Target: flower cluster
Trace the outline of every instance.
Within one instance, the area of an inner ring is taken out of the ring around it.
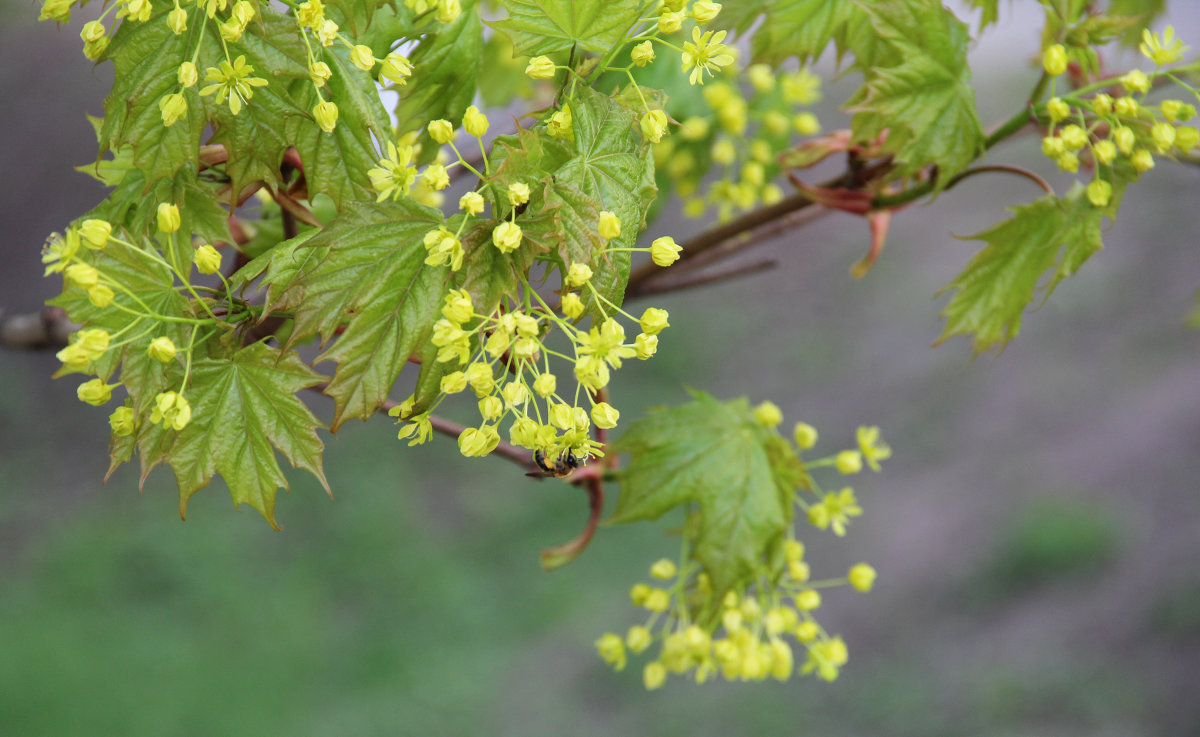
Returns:
[[[174,235],[180,228],[180,212],[174,203],[160,203],[156,211],[156,223],[167,247],[161,251],[151,244],[124,240],[105,219],[86,219],[62,235],[53,233],[42,250],[46,276],[61,272],[67,287],[82,290],[93,307],[122,315],[127,321],[116,333],[100,328],[83,328],[70,336],[68,345],[56,354],[63,365],[59,374],[73,373],[96,374],[97,378],[82,383],[76,392],[80,400],[97,407],[108,403],[117,384],[108,384],[99,377],[109,375],[118,360],[127,360],[134,352],[161,364],[175,366],[182,357],[185,371],[177,389],[158,393],[151,406],[150,421],[177,431],[187,426],[193,415],[185,394],[198,329],[218,321],[174,259]],[[159,315],[111,272],[102,254],[109,249],[132,249],[138,258],[153,261],[172,272],[181,283],[175,288],[188,292],[208,315],[208,319]],[[192,262],[201,274],[220,274],[221,255],[213,246],[205,244],[194,248]],[[129,406],[122,406],[109,417],[115,435],[124,436],[134,433],[139,421]],[[181,351],[171,337],[162,334],[170,325],[191,325],[190,343]],[[229,285],[222,274],[220,278],[231,308],[234,304]]]
[[[1089,97],[1074,95],[1051,98],[1045,105],[1045,113],[1051,126],[1042,141],[1042,152],[1066,172],[1078,172],[1082,155],[1095,164],[1095,174],[1087,189],[1088,200],[1097,207],[1107,207],[1114,197],[1114,183],[1123,178],[1134,178],[1155,166],[1155,155],[1187,154],[1200,143],[1200,129],[1183,125],[1196,115],[1195,105],[1170,98],[1154,105],[1146,102],[1152,83],[1161,73],[1157,70],[1150,75],[1135,69],[1120,77],[1108,90],[1119,87],[1122,94],[1116,96],[1101,91]],[[1161,37],[1146,30],[1140,51],[1158,67],[1181,60],[1184,47],[1174,36],[1173,28],[1168,28]],[[1056,44],[1043,52],[1043,66],[1049,75],[1056,76],[1067,71],[1066,52]]]
[[[645,623],[631,627],[624,636],[609,632],[595,642],[601,658],[618,670],[625,668],[629,654],[639,654],[657,645],[657,655],[644,666],[643,677],[647,689],[658,689],[670,674],[686,676],[700,683],[719,675],[727,680],[757,681],[772,678],[782,681],[796,673],[834,680],[847,660],[847,647],[841,637],[830,635],[815,619],[825,589],[847,584],[864,593],[873,587],[877,572],[867,563],[854,564],[843,578],[813,580],[803,544],[790,529],[779,554],[766,557],[759,568],[728,591],[715,591],[708,573],[684,551],[679,564],[663,558],[651,566],[649,573],[655,583],[637,583],[631,590],[632,604],[649,612]],[[850,488],[824,494],[814,480],[805,486],[813,498],[809,500],[797,493],[793,498],[812,526],[843,536],[851,519],[862,512]],[[876,427],[859,427],[856,448],[805,463],[806,468],[834,467],[842,476],[859,472],[865,465],[876,472],[891,453]],[[819,435],[813,426],[798,422],[792,433],[797,455],[815,446]],[[753,410],[756,422],[773,429],[783,421],[779,407],[766,401]],[[796,662],[795,647],[802,648],[803,662]]]

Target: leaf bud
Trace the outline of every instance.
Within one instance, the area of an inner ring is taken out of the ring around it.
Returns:
[[[111,385],[105,384],[101,379],[97,378],[86,382],[80,385],[77,390],[77,396],[81,401],[94,406],[101,406],[111,400],[112,390],[116,385]]]
[[[161,336],[151,341],[147,350],[147,354],[152,358],[158,361],[165,363],[172,361],[175,357],[177,353],[177,349],[171,338],[165,336]]]
[[[156,215],[158,229],[165,233],[173,233],[179,230],[181,223],[179,209],[174,203],[159,203],[157,208]]]
[[[354,46],[350,55],[350,60],[355,66],[364,71],[369,71],[375,66],[376,62],[372,49],[368,46],[359,44]]]
[[[591,413],[591,418],[597,427],[603,429],[610,429],[617,426],[619,419],[619,411],[607,402],[600,402],[593,406]]]
[[[671,236],[664,236],[654,240],[651,245],[651,256],[654,263],[659,266],[664,268],[669,266],[679,259],[679,254],[682,249],[674,240]]]
[[[550,79],[554,77],[556,73],[556,64],[547,56],[542,55],[531,58],[528,63],[524,73],[529,77],[533,79]]]
[[[631,52],[631,58],[634,65],[639,67],[643,67],[650,62],[654,60],[655,54],[651,41],[647,40],[634,46]]]
[[[468,134],[475,137],[481,137],[486,134],[489,126],[489,122],[487,118],[476,106],[472,105],[467,108],[462,121],[462,127],[465,128]]]
[[[332,133],[336,128],[339,112],[336,103],[330,101],[322,100],[313,107],[312,112],[314,118],[322,130],[327,133]]]
[[[203,274],[211,274],[216,273],[220,270],[221,264],[221,257],[218,251],[212,245],[206,244],[199,247],[194,254],[194,261],[199,272]]]

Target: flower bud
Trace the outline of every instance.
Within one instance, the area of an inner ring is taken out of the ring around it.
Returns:
[[[619,636],[611,633],[607,633],[597,640],[595,644],[601,658],[607,663],[614,666],[614,670],[622,670],[626,663],[626,656],[623,642]]]
[[[1175,129],[1170,123],[1162,122],[1158,122],[1152,127],[1151,136],[1159,153],[1166,153],[1173,147],[1176,135]]]
[[[556,73],[556,67],[553,61],[547,56],[542,55],[531,58],[528,63],[524,73],[529,77],[533,79],[550,79],[554,77]]]
[[[198,81],[198,72],[195,64],[189,60],[181,63],[177,71],[177,79],[180,85],[185,88],[189,88],[195,85]]]
[[[819,608],[822,602],[822,598],[819,592],[812,589],[797,592],[795,599],[796,608],[801,611],[811,611]]]
[[[446,188],[449,184],[449,177],[446,169],[441,163],[432,163],[422,173],[421,178],[430,189],[437,191]]]
[[[1122,126],[1114,129],[1112,133],[1112,138],[1120,152],[1127,155],[1131,153],[1136,143],[1136,137],[1132,129]]]
[[[507,187],[507,199],[510,205],[515,207],[528,202],[530,195],[529,186],[521,182],[516,182]]]
[[[467,386],[467,378],[464,372],[460,371],[455,371],[442,377],[440,384],[440,391],[445,394],[453,394],[461,392],[465,390]]]
[[[665,558],[657,560],[651,567],[650,572],[651,577],[663,580],[669,580],[675,576],[677,572],[677,568],[671,560]]]
[[[462,127],[465,128],[468,134],[475,137],[481,137],[486,134],[489,126],[489,122],[487,118],[476,106],[472,105],[467,108],[462,121]]]
[[[1068,151],[1078,151],[1087,145],[1088,135],[1084,129],[1077,125],[1072,124],[1062,127],[1059,137]]]
[[[460,17],[462,12],[462,8],[460,0],[439,0],[437,10],[435,16],[438,21],[442,23],[452,23]]]
[[[398,85],[403,85],[407,84],[407,78],[411,76],[413,67],[407,58],[397,53],[393,52],[388,54],[381,64],[380,76]]]
[[[479,410],[482,418],[486,421],[490,422],[499,418],[505,409],[503,403],[497,396],[487,396],[478,403]]]
[[[661,14],[658,19],[657,26],[659,31],[664,34],[671,34],[677,32],[681,29],[685,16],[682,11],[671,12],[667,11]]]
[[[332,76],[332,72],[328,64],[322,61],[317,61],[310,65],[309,70],[310,79],[316,88],[323,88],[327,82]]]
[[[518,224],[510,222],[503,222],[492,231],[492,240],[495,247],[503,253],[509,253],[516,249],[520,244],[522,239],[522,230]]]
[[[812,425],[801,422],[796,424],[793,433],[793,438],[796,445],[800,450],[806,450],[814,447],[818,439],[818,432]]]
[[[323,46],[328,47],[332,45],[336,41],[339,28],[338,24],[331,20],[325,19],[321,24],[319,28],[315,29],[318,39]]]
[[[112,390],[116,385],[111,385],[105,384],[101,379],[97,378],[86,382],[80,385],[77,390],[77,396],[81,401],[94,406],[101,406],[111,400]]]
[[[1060,44],[1053,44],[1044,51],[1042,61],[1043,67],[1048,74],[1052,76],[1058,76],[1063,74],[1067,71],[1068,65],[1068,60],[1065,48]]]
[[[454,129],[450,121],[443,119],[439,119],[429,122],[427,129],[429,134],[432,139],[439,144],[445,144],[451,142],[454,137]]]
[[[1112,113],[1113,107],[1113,99],[1110,95],[1103,93],[1099,93],[1093,99],[1091,105],[1093,112],[1101,116],[1106,116]]]
[[[638,359],[645,360],[653,356],[657,350],[659,340],[657,336],[640,333],[635,339],[634,348]]]
[[[106,246],[112,231],[112,225],[105,220],[99,219],[86,219],[81,225],[79,231],[84,244],[90,248],[95,249],[102,249]]]
[[[653,110],[643,115],[640,122],[641,131],[646,139],[654,143],[660,142],[667,131],[668,121],[666,114],[663,110]]]
[[[564,103],[561,109],[550,116],[547,120],[547,133],[553,138],[568,140],[574,140],[573,119],[570,106]]]
[[[157,208],[156,215],[158,229],[165,233],[173,233],[179,230],[181,225],[180,214],[178,208],[174,203],[159,203]]]
[[[679,259],[679,254],[682,249],[671,236],[663,236],[653,241],[651,247],[651,254],[653,262],[657,265],[664,268],[669,266]]]
[[[1149,91],[1150,85],[1149,79],[1142,71],[1134,69],[1122,76],[1119,81],[1128,91],[1135,92],[1145,93]]]
[[[621,233],[621,224],[619,218],[613,213],[609,211],[602,211],[599,213],[598,226],[598,231],[601,237],[607,240],[618,238]]]
[[[459,201],[459,208],[464,212],[471,215],[479,215],[484,209],[485,202],[482,196],[475,192],[468,192],[461,197]]]
[[[119,437],[124,437],[133,434],[135,427],[133,410],[130,407],[124,406],[116,409],[109,417],[109,423],[112,430],[113,434]]]
[[[171,339],[165,336],[161,336],[151,341],[147,350],[148,355],[155,360],[165,363],[172,361],[175,357],[177,353],[176,347]]]
[[[1096,207],[1104,207],[1110,203],[1112,192],[1112,187],[1110,183],[1099,179],[1095,179],[1087,187],[1086,192],[1088,200]]]
[[[108,332],[102,329],[86,329],[78,331],[75,335],[76,339],[75,345],[90,359],[98,357],[108,350],[110,342],[110,336]]]
[[[376,60],[370,47],[361,44],[353,47],[350,56],[350,60],[355,66],[364,71],[369,71],[376,65]]]
[[[53,20],[59,23],[64,23],[70,20],[71,7],[73,4],[73,0],[45,0],[41,9],[38,20]]]
[[[711,21],[717,17],[722,7],[720,3],[711,2],[708,0],[701,0],[693,4],[692,9],[692,17],[700,24],[705,24]]]
[[[203,274],[211,274],[216,273],[220,270],[221,264],[221,257],[218,251],[212,245],[206,244],[199,247],[194,254],[194,261],[198,271]]]
[[[1093,149],[1094,156],[1099,163],[1107,165],[1111,163],[1117,156],[1117,146],[1110,140],[1103,140],[1096,143]]]
[[[876,578],[876,572],[874,568],[866,563],[860,563],[853,566],[849,569],[848,576],[849,582],[852,587],[859,591],[864,592],[870,591]]]
[[[655,54],[651,41],[647,40],[634,46],[631,52],[631,58],[634,65],[639,67],[643,67],[650,62],[654,60]]]
[[[565,281],[568,287],[581,287],[591,279],[593,274],[592,270],[586,264],[580,263],[573,263],[569,268]]]
[[[1184,126],[1176,129],[1175,147],[1186,153],[1189,152],[1200,143],[1200,132],[1197,128]]]
[[[480,428],[467,428],[459,435],[458,442],[461,454],[467,457],[480,457],[485,456],[492,452],[499,443],[499,436],[494,428],[486,425]]]
[[[668,318],[669,314],[666,310],[652,307],[646,309],[640,319],[639,324],[642,331],[648,335],[656,335],[669,326]]]
[[[99,21],[89,21],[81,28],[80,37],[85,43],[93,43],[100,40],[106,36],[106,27]]]
[[[845,450],[837,454],[835,458],[835,465],[838,471],[845,475],[850,475],[858,473],[862,470],[863,462],[861,452],[853,450]]]
[[[1131,160],[1131,164],[1136,171],[1140,173],[1147,171],[1153,168],[1155,164],[1152,154],[1148,150],[1140,149],[1133,153]]]
[[[322,100],[313,107],[312,112],[314,118],[322,130],[327,133],[332,133],[336,127],[339,113],[336,103],[329,101]]]
[[[1058,122],[1067,118],[1070,114],[1070,109],[1069,105],[1058,97],[1053,97],[1046,104],[1046,108],[1052,122]]]
[[[779,425],[782,421],[783,417],[780,408],[772,402],[768,401],[764,401],[753,410],[754,419],[759,425],[769,428],[773,428]]]
[[[159,104],[162,121],[165,127],[170,127],[180,119],[186,115],[188,111],[188,106],[185,97],[180,93],[173,93],[165,96],[160,100]]]
[[[255,6],[246,0],[239,0],[234,5],[231,11],[231,17],[244,28],[254,19],[257,13]]]
[[[557,383],[555,375],[550,373],[542,373],[533,381],[533,390],[540,396],[544,398],[551,396],[556,391]]]
[[[606,402],[600,402],[593,406],[591,413],[591,418],[597,427],[603,429],[610,429],[617,426],[619,418],[619,411],[611,405]]]
[[[522,405],[528,401],[529,397],[528,391],[523,383],[515,382],[511,382],[505,384],[501,392],[507,404],[511,407]]]
[[[637,654],[642,652],[648,648],[652,642],[652,633],[644,626],[638,625],[630,628],[626,636],[625,642],[630,652]]]
[[[1118,99],[1114,103],[1114,112],[1120,116],[1129,118],[1138,117],[1141,107],[1137,101],[1131,97],[1123,97]]]
[[[104,308],[111,304],[115,296],[114,291],[105,285],[98,285],[91,287],[88,291],[88,296],[89,302],[98,308]]]
[[[563,296],[562,301],[561,308],[564,314],[571,319],[577,319],[584,313],[584,305],[579,296],[575,293],[571,292]]]
[[[72,283],[81,288],[86,290],[97,285],[99,276],[99,272],[92,266],[84,263],[76,263],[67,267],[64,272],[65,277]]]

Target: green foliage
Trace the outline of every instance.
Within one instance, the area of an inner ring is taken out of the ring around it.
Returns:
[[[1034,300],[1040,283],[1048,272],[1043,289],[1045,299],[1061,280],[1071,275],[1093,254],[1101,249],[1101,223],[1104,211],[1090,204],[1080,186],[1065,198],[1046,196],[1028,205],[1012,208],[1012,218],[970,238],[988,243],[947,287],[956,292],[942,314],[948,321],[939,341],[961,334],[973,334],[976,353],[1003,346],[1019,333],[1022,311]]]
[[[500,0],[509,14],[509,18],[490,24],[506,33],[512,40],[516,53],[529,56],[542,55],[573,48],[600,53],[606,52],[623,39],[630,28],[642,13],[644,4],[641,0],[581,0],[573,2],[566,0]]]
[[[622,492],[609,523],[656,519],[676,508],[694,509],[684,530],[695,551],[694,556],[710,575],[715,592],[723,592],[759,568],[764,555],[779,542],[790,521],[794,485],[781,484],[777,469],[782,461],[773,461],[772,447],[779,436],[757,424],[746,399],[722,403],[699,392],[693,402],[675,407],[658,409],[629,427],[614,446],[614,451],[631,453],[630,464],[618,474]]]

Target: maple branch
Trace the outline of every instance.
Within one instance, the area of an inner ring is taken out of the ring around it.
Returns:
[[[518,464],[528,471],[535,471],[539,469],[531,461],[531,454],[527,451],[519,448],[501,440],[495,449],[493,454]],[[434,431],[456,439],[466,427],[450,420],[429,414],[428,418]],[[381,404],[380,411],[386,413],[391,409],[400,405],[400,403],[390,399]],[[311,388],[320,391],[324,389],[326,385],[318,385]]]
[[[693,269],[674,279],[661,279],[640,285],[636,292],[626,294],[627,299],[639,298],[662,293],[687,289],[763,272],[778,267],[778,262],[773,259],[765,259],[745,264],[733,265],[719,270],[697,272]]]

